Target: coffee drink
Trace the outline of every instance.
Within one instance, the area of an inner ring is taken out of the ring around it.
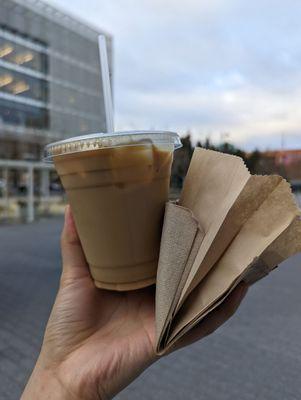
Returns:
[[[160,245],[161,231],[165,205],[168,199],[171,168],[174,148],[174,141],[168,140],[157,143],[147,138],[128,144],[100,148],[93,146],[80,151],[65,151],[57,143],[52,152],[55,166],[66,191],[86,258],[90,267],[91,274],[97,287],[114,290],[131,290],[141,288],[155,283]]]

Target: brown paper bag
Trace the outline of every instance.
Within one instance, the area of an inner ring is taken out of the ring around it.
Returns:
[[[252,283],[266,275],[280,263],[291,255],[301,251],[301,231],[300,212],[295,203],[288,183],[279,176],[251,176],[240,158],[202,149],[196,149],[188,173],[180,201],[180,205],[168,204],[166,209],[157,279],[156,306],[157,353],[164,353],[181,337],[224,301],[231,292],[242,280]]]

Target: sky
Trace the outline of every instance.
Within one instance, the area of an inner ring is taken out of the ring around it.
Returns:
[[[248,150],[254,149],[301,148],[301,0],[184,0],[71,0],[47,0],[51,3],[112,34],[114,39],[114,90],[115,130],[134,129],[159,129],[176,131],[183,135],[189,130],[194,141],[203,140],[208,136],[215,144],[224,140]]]

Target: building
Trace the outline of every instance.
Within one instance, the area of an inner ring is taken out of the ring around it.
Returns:
[[[292,186],[297,188],[301,188],[301,149],[293,149],[291,150],[285,150],[269,151],[262,153],[263,158],[270,161],[273,166],[273,172],[279,173],[285,177],[285,178],[291,182]]]
[[[301,161],[301,150],[299,149],[286,150],[281,150],[269,151],[262,153],[267,157],[272,157],[274,160],[276,165],[281,165],[290,166],[296,163],[300,163]]]
[[[98,49],[98,35],[103,32],[88,25],[38,0],[1,0],[0,5],[0,159],[40,160],[44,145],[49,142],[81,134],[104,131],[106,126]],[[112,37],[106,33],[110,73],[112,78]]]

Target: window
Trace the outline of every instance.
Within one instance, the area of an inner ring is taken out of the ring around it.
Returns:
[[[48,71],[48,66],[47,55],[32,49],[32,48],[21,45],[7,39],[0,37],[0,60],[1,60],[24,67],[37,71],[42,72],[46,74]]]
[[[8,124],[21,126],[39,129],[44,129],[49,127],[49,119],[48,110],[45,108],[36,107],[22,104],[16,102],[0,99],[0,124],[2,122]]]
[[[16,72],[8,68],[0,67],[0,92],[2,92],[20,97],[24,97],[45,102],[47,102],[48,94],[48,85],[47,81],[40,79],[34,78],[22,73]]]

